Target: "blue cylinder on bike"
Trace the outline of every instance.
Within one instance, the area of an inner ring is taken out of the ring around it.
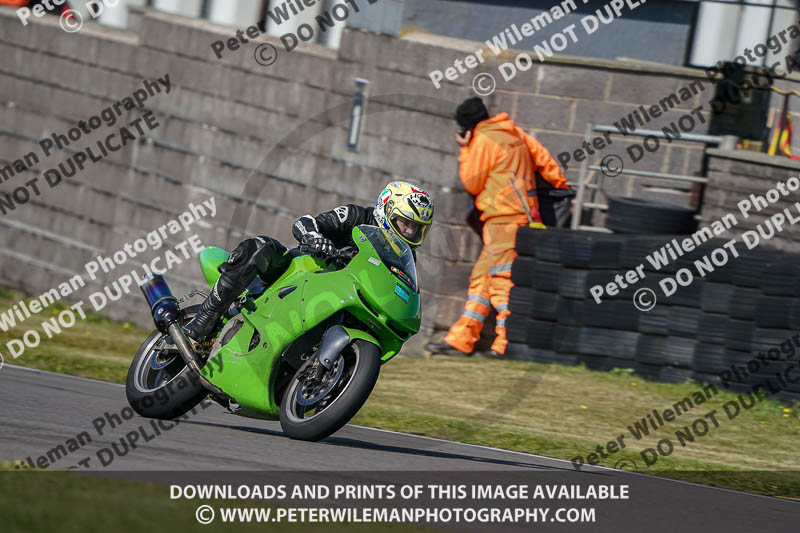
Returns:
[[[163,275],[150,273],[143,281],[140,286],[143,294],[149,305],[154,322],[159,331],[166,333],[170,325],[177,322],[180,312],[177,299],[173,295]]]

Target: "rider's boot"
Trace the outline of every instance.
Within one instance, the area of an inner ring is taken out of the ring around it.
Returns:
[[[242,276],[243,272],[226,272],[220,276],[210,294],[202,304],[198,313],[188,323],[183,326],[184,333],[195,342],[202,342],[212,331],[222,315],[250,283],[255,276],[255,272],[250,276]]]
[[[186,335],[196,342],[202,342],[213,330],[222,315],[239,295],[247,288],[258,274],[266,285],[270,285],[283,273],[288,266],[291,257],[285,254],[286,248],[278,241],[266,236],[258,236],[244,241],[233,251],[225,264],[220,269],[222,273],[210,294],[202,304],[200,309],[193,319],[182,327]]]

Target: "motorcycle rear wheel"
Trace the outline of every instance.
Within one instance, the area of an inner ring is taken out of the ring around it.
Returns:
[[[380,370],[380,348],[374,344],[360,339],[349,344],[341,353],[338,361],[328,374],[337,374],[336,364],[342,364],[344,368],[336,384],[326,395],[311,405],[302,405],[305,365],[295,375],[285,392],[281,403],[280,420],[282,429],[290,438],[308,441],[319,441],[329,436],[343,427],[361,408],[371,393],[378,379]]]
[[[129,369],[126,380],[126,395],[130,405],[136,413],[144,417],[169,420],[179,417],[192,409],[204,399],[208,392],[186,365],[175,347],[169,349],[164,342],[165,335],[155,329],[147,338],[136,353]],[[182,312],[182,322],[186,322],[198,312],[200,305],[186,307]]]

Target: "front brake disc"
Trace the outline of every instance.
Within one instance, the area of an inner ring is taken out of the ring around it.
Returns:
[[[300,386],[297,391],[296,400],[299,405],[306,406],[312,405],[318,402],[328,394],[329,394],[340,379],[343,373],[344,367],[344,357],[340,354],[329,371],[326,372],[321,383],[312,383],[305,381]]]

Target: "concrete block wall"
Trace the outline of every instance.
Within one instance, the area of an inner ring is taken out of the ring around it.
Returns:
[[[264,233],[291,244],[290,225],[296,217],[347,202],[371,204],[383,183],[405,177],[429,189],[437,203],[436,227],[419,255],[426,329],[409,344],[412,352],[436,329],[447,328],[461,313],[470,269],[479,252],[481,241],[463,222],[472,200],[459,186],[453,116],[455,105],[473,94],[470,77],[435,90],[427,74],[475,50],[477,44],[410,36],[404,40],[358,30],[345,32],[338,53],[316,45],[302,45],[288,54],[276,38],[263,37],[217,60],[209,43],[232,36],[233,29],[147,10],[134,12],[135,34],[89,24],[78,34],[64,34],[55,18],[43,17],[24,27],[7,7],[0,10],[0,161],[13,161],[31,150],[39,154],[38,140],[55,132],[62,133],[141,87],[142,80],[170,75],[172,90],[149,98],[144,109],[125,112],[114,127],[105,127],[1,185],[0,194],[7,193],[86,146],[150,110],[160,124],[146,138],[96,164],[1,218],[0,282],[37,295],[75,274],[98,255],[108,255],[172,219],[192,202],[197,204],[214,195],[218,216],[170,238],[172,246],[197,231],[203,243],[230,248],[246,236]],[[495,70],[499,89],[486,100],[492,112],[506,111],[554,153],[579,148],[587,120],[610,123],[644,104],[654,103],[702,73],[685,69],[642,69],[618,62],[581,63],[551,60],[505,84]],[[654,170],[690,173],[701,168],[701,152],[698,146],[675,142],[641,162]],[[368,105],[358,153],[347,152],[346,139],[355,77],[370,79]],[[149,320],[136,292],[107,307],[107,315],[147,325]],[[203,284],[194,259],[169,272],[176,295]],[[272,42],[280,52],[276,63],[266,68],[253,61],[253,50],[258,42]],[[75,295],[82,299],[140,265],[136,258]],[[611,186],[626,194],[647,194],[647,187],[620,179]],[[652,126],[654,130],[700,103],[701,96]],[[161,250],[144,253],[144,261],[163,254]],[[573,180],[577,172],[571,166],[566,175]],[[676,201],[685,200],[685,192],[677,191]],[[630,139],[610,147],[616,152]]]
[[[737,205],[743,200],[751,200],[750,195],[764,196],[770,189],[775,189],[778,182],[786,182],[788,178],[800,176],[800,162],[785,158],[773,157],[758,153],[739,151],[709,150],[709,182],[706,188],[703,212],[703,225],[708,225],[711,221],[721,219],[725,214],[732,213],[738,222],[725,236],[740,237],[745,231],[756,230],[760,224],[767,236],[770,230],[764,223],[771,216],[789,209],[792,217],[796,219],[800,216],[796,204],[800,199],[800,192],[794,192],[761,210],[749,209],[746,219]],[[787,220],[782,231],[776,232],[774,237],[760,242],[758,249],[773,248],[790,252],[800,252],[800,225],[792,224]]]

